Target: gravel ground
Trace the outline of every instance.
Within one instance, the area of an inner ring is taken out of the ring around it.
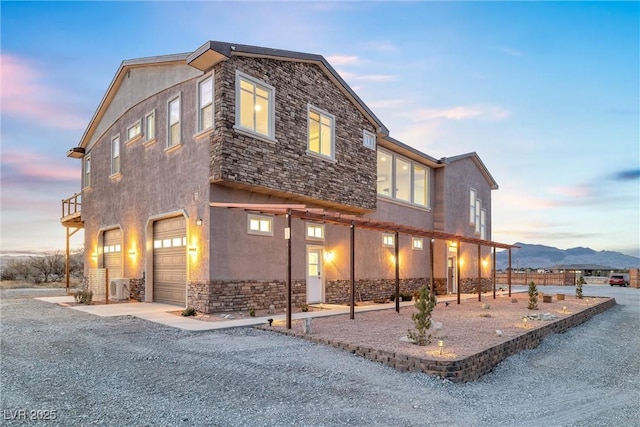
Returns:
[[[31,293],[2,291],[0,380],[2,425],[16,425],[211,426],[290,426],[377,425],[400,426],[448,425],[459,426],[633,426],[640,420],[640,290],[585,285],[585,295],[614,296],[619,305],[564,334],[548,336],[539,347],[508,358],[491,373],[473,383],[455,384],[422,374],[398,372],[386,366],[334,349],[278,334],[248,328],[198,333],[181,331],[130,317],[102,318],[33,299]],[[32,421],[27,418],[46,414],[42,411],[56,411],[54,421]],[[544,287],[545,293],[566,292],[567,288]],[[24,410],[27,420],[10,420],[21,415]]]

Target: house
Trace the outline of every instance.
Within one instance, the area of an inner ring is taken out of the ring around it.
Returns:
[[[82,191],[63,201],[63,221],[68,236],[83,227],[85,243],[85,279],[90,285],[98,271],[107,271],[109,281],[126,284],[126,297],[192,307],[207,312],[283,307],[290,288],[293,304],[347,302],[352,280],[360,300],[389,297],[397,286],[406,293],[433,282],[440,293],[490,286],[494,250],[511,246],[491,241],[491,191],[499,187],[476,153],[436,159],[392,138],[384,125],[321,55],[210,41],[193,52],[123,61],[77,146],[66,154],[82,161]]]

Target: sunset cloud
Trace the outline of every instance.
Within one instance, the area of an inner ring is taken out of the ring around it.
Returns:
[[[410,118],[417,121],[439,120],[438,119],[461,121],[462,120],[485,120],[496,121],[505,119],[510,116],[510,112],[500,107],[488,105],[479,105],[477,106],[459,106],[450,108],[438,109],[421,109],[411,113]]]
[[[2,115],[16,116],[54,128],[69,129],[83,129],[86,125],[86,119],[72,112],[64,103],[67,98],[63,92],[44,84],[41,73],[37,70],[47,68],[45,67],[37,66],[17,56],[2,54],[0,60],[2,90],[0,94],[0,103]]]
[[[15,151],[5,149],[2,153],[3,185],[11,182],[23,184],[30,181],[61,182],[78,181],[80,176],[79,168],[60,164],[60,160],[48,157],[32,151]]]

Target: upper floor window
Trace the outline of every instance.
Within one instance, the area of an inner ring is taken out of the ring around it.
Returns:
[[[363,130],[363,143],[364,147],[375,150],[376,148],[376,139],[375,134],[366,130]]]
[[[476,206],[477,194],[475,189],[471,188],[470,191],[470,203],[469,220],[470,224],[475,224],[476,218]]]
[[[377,193],[381,195],[420,206],[429,207],[429,178],[430,168],[399,156],[393,153],[378,149],[377,154]]]
[[[88,155],[84,157],[84,178],[83,187],[90,187],[91,185],[91,157],[92,156]]]
[[[475,221],[475,232],[479,234],[481,231],[481,201],[480,199],[476,199],[476,203],[475,212],[476,216]]]
[[[308,151],[334,160],[334,146],[335,120],[334,116],[330,114],[309,105],[308,108]]]
[[[306,226],[307,234],[306,232],[307,239],[312,240],[324,240],[324,231],[325,229],[323,224],[308,223]]]
[[[120,137],[116,136],[112,138],[111,145],[111,175],[119,174],[120,170]]]
[[[145,117],[145,131],[146,141],[150,141],[156,138],[155,126],[155,111],[150,111]]]
[[[181,119],[180,96],[178,96],[169,101],[168,106],[168,137],[167,146],[170,147],[177,145],[181,143],[181,127],[180,125]]]
[[[198,83],[198,131],[202,131],[212,127],[213,125],[213,77],[211,76]]]
[[[275,88],[236,70],[236,126],[243,130],[258,134],[274,140],[275,107]]]
[[[127,128],[127,142],[132,141],[141,135],[141,122],[139,119],[138,121],[134,123],[134,124]]]
[[[486,240],[486,216],[487,210],[485,209],[481,209],[480,222],[480,237],[481,239]]]
[[[382,237],[383,239],[383,246],[390,247],[394,247],[395,245],[395,234],[391,233],[383,233]]]
[[[248,234],[260,235],[273,236],[273,218],[268,216],[258,215],[252,214],[248,214]]]

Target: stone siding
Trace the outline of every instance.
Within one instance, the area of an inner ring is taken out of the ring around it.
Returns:
[[[187,291],[187,306],[195,308],[198,312],[205,313],[242,311],[251,308],[258,310],[269,309],[272,304],[277,311],[286,308],[286,282],[282,281],[273,280],[269,281],[214,281],[207,283],[189,283]],[[306,304],[306,281],[292,281],[292,305],[298,307]]]
[[[130,298],[139,302],[145,302],[145,288],[146,286],[145,281],[145,277],[142,278],[134,278],[130,279],[129,284],[129,290]]]
[[[327,76],[314,64],[261,58],[233,57],[215,66],[216,127],[210,138],[210,174],[213,180],[234,186],[272,193],[356,212],[375,211],[377,202],[376,187],[376,151],[363,147],[363,129],[375,133],[376,129]],[[275,88],[275,142],[256,138],[235,130],[235,89],[236,69]],[[307,152],[307,108],[308,104],[335,115],[335,161],[321,159]]]
[[[355,301],[370,301],[375,299],[390,298],[395,295],[395,279],[369,279],[355,281]],[[350,280],[338,280],[326,282],[325,291],[325,299],[326,303],[339,304],[348,304],[350,299],[350,288],[351,284]],[[411,279],[400,279],[400,294],[412,294],[423,286],[430,287],[430,278],[413,278]],[[435,279],[436,295],[441,294],[446,294],[446,281],[443,279]]]

